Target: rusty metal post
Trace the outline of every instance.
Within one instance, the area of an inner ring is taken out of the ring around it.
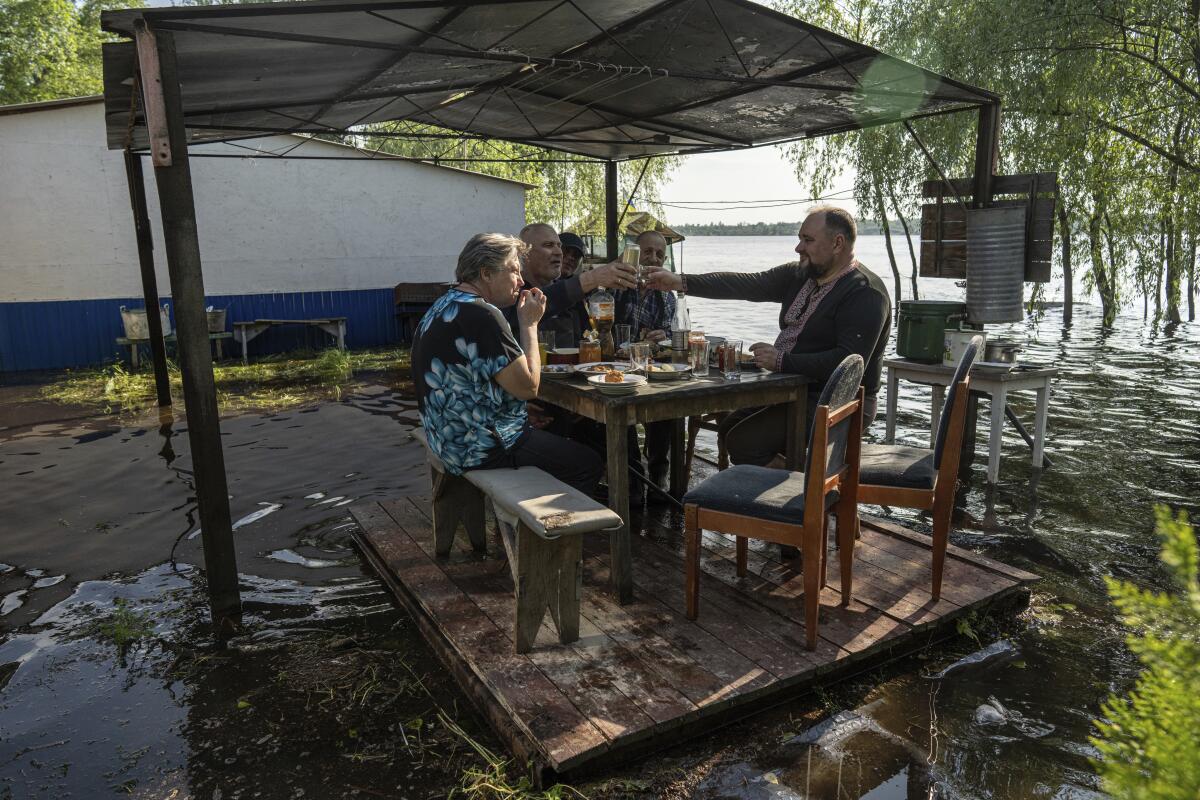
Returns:
[[[606,231],[606,258],[611,262],[619,257],[618,206],[618,166],[617,162],[610,160],[605,162],[605,209]]]
[[[240,627],[241,605],[212,364],[192,185],[173,35],[169,32],[157,32],[141,22],[136,30],[142,85],[161,209],[166,252],[176,316],[181,371],[211,613],[218,638],[225,638]],[[155,107],[162,108],[163,119],[156,119]]]
[[[172,405],[166,361],[161,316],[157,311],[160,303],[156,280],[151,229],[148,214],[141,158],[127,149],[124,154],[127,178],[134,221],[143,292],[146,307],[157,398],[160,408]]]
[[[998,149],[1001,107],[998,102],[980,107],[979,114],[974,170],[973,207],[980,208],[990,205],[992,193],[993,179],[998,162]]]

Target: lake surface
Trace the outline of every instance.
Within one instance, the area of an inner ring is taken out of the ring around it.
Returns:
[[[498,747],[377,580],[363,570],[351,545],[348,503],[425,490],[420,454],[403,435],[415,421],[415,404],[392,388],[382,387],[310,409],[225,419],[222,426],[248,634],[224,655],[206,648],[205,607],[186,428],[182,420],[127,425],[110,418],[8,428],[0,415],[0,797],[194,796],[199,797],[444,797],[476,756],[459,734],[436,720],[442,708],[475,740]],[[1006,429],[1000,484],[988,487],[979,461],[961,491],[952,541],[1042,575],[1029,612],[1003,634],[1012,646],[999,657],[936,679],[925,678],[976,647],[966,642],[931,649],[925,658],[863,679],[872,689],[852,698],[833,692],[821,702],[846,723],[820,751],[782,741],[815,706],[811,697],[662,757],[613,772],[633,796],[655,796],[654,769],[701,775],[692,797],[1028,798],[1098,798],[1088,738],[1104,697],[1127,688],[1137,672],[1105,594],[1103,576],[1117,575],[1151,587],[1163,587],[1151,517],[1155,502],[1197,513],[1200,477],[1200,327],[1156,328],[1131,315],[1102,331],[1098,307],[1078,306],[1073,326],[1064,330],[1058,309],[1002,329],[1027,344],[1021,359],[1060,367],[1051,398],[1047,449],[1054,467],[1034,471],[1023,441]],[[760,270],[791,260],[791,237],[695,237],[684,244],[684,270]],[[779,306],[691,299],[695,328],[772,342]],[[95,631],[118,597],[153,619],[155,640],[120,653]],[[922,445],[928,438],[929,390],[901,385],[900,441]],[[880,237],[862,237],[858,256],[892,284]],[[952,281],[921,281],[923,298],[962,297]],[[743,758],[739,747],[754,739],[784,742]],[[896,519],[928,531],[922,515],[896,512]],[[1032,416],[1032,395],[1011,401],[1020,416]]]

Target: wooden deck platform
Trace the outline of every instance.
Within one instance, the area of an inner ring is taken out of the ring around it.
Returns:
[[[434,559],[427,498],[410,497],[350,508],[363,530],[358,539],[364,556],[419,625],[425,637],[515,756],[562,776],[596,769],[673,745],[804,692],[897,657],[954,632],[956,618],[986,606],[1023,607],[1034,575],[952,546],[948,553],[942,599],[934,604],[928,591],[930,561],[928,537],[867,517],[856,550],[853,603],[840,608],[837,558],[829,559],[829,586],[823,591],[819,645],[815,652],[805,651],[800,572],[777,561],[777,548],[750,549],[750,576],[736,578],[732,538],[705,533],[700,616],[694,623],[684,616],[682,534],[667,531],[633,537],[635,602],[619,606],[610,588],[607,538],[593,535],[586,544],[580,640],[571,645],[559,645],[548,616],[532,653],[513,654],[513,583],[506,561],[474,555],[459,541],[449,560]],[[489,542],[489,553],[503,553],[498,542]]]

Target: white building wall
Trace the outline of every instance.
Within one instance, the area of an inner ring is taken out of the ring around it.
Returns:
[[[193,158],[191,162],[206,293],[212,295],[389,288],[399,282],[451,280],[458,252],[471,234],[483,231],[517,232],[524,223],[524,187],[520,184],[423,164],[377,161]],[[0,302],[98,299],[141,295],[141,284],[122,153],[106,149],[102,103],[0,115]],[[145,168],[160,293],[170,294],[152,168],[147,158]],[[279,136],[196,148],[196,152],[246,153],[245,146],[279,152],[296,146],[299,138]],[[354,151],[324,142],[307,141],[293,155],[354,156]]]

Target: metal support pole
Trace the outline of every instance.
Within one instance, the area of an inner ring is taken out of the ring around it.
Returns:
[[[610,160],[605,162],[605,207],[606,229],[606,257],[610,262],[619,257],[618,206],[618,163]]]
[[[124,154],[127,178],[133,215],[143,291],[148,324],[157,398],[159,407],[166,407],[172,404],[169,384],[161,319],[153,253],[152,235],[148,215],[141,158],[127,149]]]
[[[161,127],[147,115],[148,128],[164,130],[169,152],[155,151],[155,174],[161,209],[166,252],[176,316],[185,405],[212,620],[219,639],[228,636],[240,627],[241,605],[212,364],[191,177],[173,37],[169,32],[156,32],[143,23],[136,28],[143,92],[159,94],[157,98],[145,98],[148,112],[160,100],[164,116]],[[142,57],[143,52],[155,54],[152,60]]]
[[[992,192],[993,178],[998,162],[998,145],[1000,122],[1000,104],[996,103],[980,107],[979,114],[974,171],[973,206],[979,209],[990,204]]]

